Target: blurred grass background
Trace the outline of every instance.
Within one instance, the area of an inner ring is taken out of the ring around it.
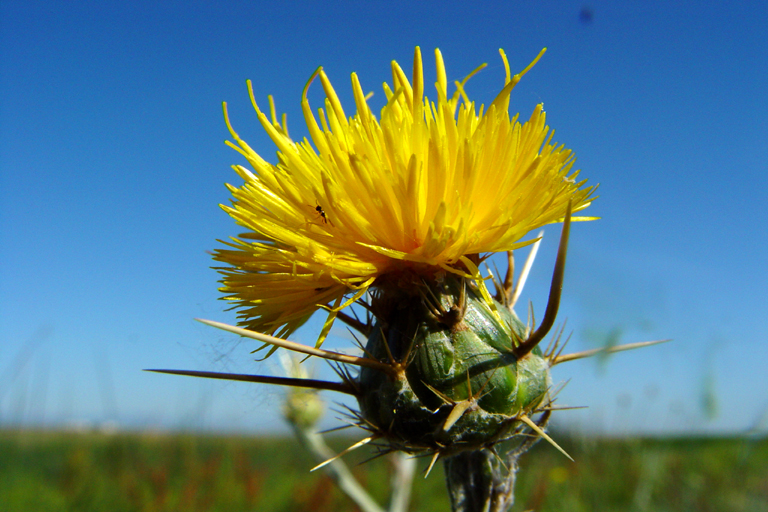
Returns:
[[[284,511],[353,511],[358,510],[322,471],[308,473],[315,463],[292,437],[257,437],[180,434],[115,433],[9,430],[0,431],[0,510],[5,512],[52,511]],[[768,440],[743,438],[661,439],[603,439],[558,437],[558,441],[577,460],[573,464],[543,442],[523,457],[516,487],[516,503],[512,511],[695,511],[751,512],[768,511]],[[344,458],[358,479],[383,506],[389,493],[389,463],[385,456],[359,465],[373,453],[362,450]],[[441,467],[439,463],[428,478],[415,477],[411,510],[424,512],[449,510]],[[333,437],[329,443],[337,451],[351,443],[353,438]],[[421,460],[420,469],[428,462]]]

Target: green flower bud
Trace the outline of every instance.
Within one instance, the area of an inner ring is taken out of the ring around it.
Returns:
[[[369,368],[362,367],[359,378],[361,418],[391,443],[393,448],[410,452],[427,451],[448,455],[455,452],[491,446],[520,432],[525,425],[520,419],[521,415],[531,416],[536,408],[549,402],[548,392],[551,386],[550,364],[537,347],[519,360],[513,353],[514,347],[527,338],[527,328],[510,309],[491,299],[492,303],[483,298],[474,281],[452,274],[445,273],[424,284],[417,295],[394,299],[385,293],[375,299],[373,304],[378,322],[367,342],[366,351],[374,358],[390,361],[402,370],[391,375]]]
[[[291,388],[288,392],[283,407],[283,414],[287,421],[292,424],[305,429],[313,427],[324,413],[324,404],[316,391]]]
[[[282,409],[284,417],[291,425],[300,429],[309,429],[315,425],[324,414],[325,405],[317,390],[312,388],[288,387]],[[301,365],[299,357],[281,354],[280,360],[286,374],[289,378],[308,379],[310,374],[306,367]]]

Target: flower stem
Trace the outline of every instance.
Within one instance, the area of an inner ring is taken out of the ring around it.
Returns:
[[[326,470],[343,492],[359,507],[362,512],[385,512],[382,508],[377,504],[357,481],[344,463],[338,459],[332,461],[326,466]],[[334,457],[334,453],[324,442],[321,435],[292,423],[294,433],[307,450],[314,454],[319,461]]]
[[[412,456],[403,452],[398,452],[391,454],[394,470],[391,479],[391,496],[388,512],[407,512],[410,500],[413,479],[416,467],[416,459]]]
[[[496,455],[488,449],[462,452],[445,460],[444,464],[447,484],[453,512],[505,512],[514,502],[513,487],[517,467],[515,463],[509,470],[509,474],[505,475],[507,470]]]

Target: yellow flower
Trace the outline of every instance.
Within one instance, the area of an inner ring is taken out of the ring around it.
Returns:
[[[222,206],[247,232],[216,251],[215,259],[228,265],[220,268],[225,296],[239,311],[240,324],[249,329],[286,337],[321,307],[331,311],[318,343],[323,341],[337,312],[363,296],[368,289],[409,272],[416,275],[442,269],[480,276],[466,256],[513,250],[529,243],[520,241],[531,230],[563,219],[569,202],[575,212],[589,206],[595,187],[586,187],[571,170],[574,159],[570,150],[553,143],[542,105],[536,106],[527,123],[508,113],[510,91],[544,53],[544,49],[523,72],[512,77],[504,51],[500,51],[506,71],[505,85],[487,109],[469,100],[463,85],[481,66],[456,86],[456,91],[449,97],[446,71],[440,51],[436,49],[437,101],[425,97],[421,52],[416,47],[412,83],[397,63],[392,63],[393,85],[383,84],[387,102],[377,118],[371,110],[356,73],[351,76],[357,113],[348,118],[322,67],[315,72],[303,91],[302,107],[310,138],[296,143],[289,137],[284,117],[279,123],[270,96],[270,118],[259,109],[248,81],[252,103],[266,132],[277,146],[277,164],[268,163],[241,139],[226,120],[235,143],[227,142],[247,159],[254,170],[233,166],[245,183],[240,187],[228,186],[234,197],[231,206]],[[318,75],[327,99],[316,118],[308,102],[307,88]]]

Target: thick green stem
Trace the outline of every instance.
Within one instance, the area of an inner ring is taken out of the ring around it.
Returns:
[[[505,512],[514,502],[513,490],[517,465],[513,462],[511,467],[505,468],[496,455],[487,449],[471,451],[466,451],[446,459],[444,463],[447,484],[453,512]]]

